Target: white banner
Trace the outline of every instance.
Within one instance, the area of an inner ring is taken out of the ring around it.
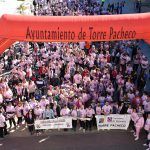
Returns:
[[[63,129],[72,128],[72,118],[70,117],[61,117],[53,119],[41,120],[36,120],[35,123],[35,128],[36,130],[43,129]]]
[[[124,115],[116,114],[113,114],[105,116],[103,115],[97,115],[96,118],[97,124],[97,128],[98,130],[103,129],[120,129],[127,130],[128,127],[130,122],[130,115]]]

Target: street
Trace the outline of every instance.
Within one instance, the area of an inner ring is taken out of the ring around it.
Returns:
[[[24,137],[19,135],[15,137],[11,135],[0,141],[0,150],[85,150],[83,149],[90,150],[140,150],[144,150],[143,144],[145,140],[145,135],[143,134],[141,135],[140,140],[139,140],[135,142],[132,134],[130,131],[110,130],[106,130],[102,131],[95,131],[83,133],[79,132],[75,133],[72,131],[65,132],[63,131],[56,131],[58,132],[51,131],[48,135],[34,136],[26,136]],[[55,133],[50,133],[53,132]]]

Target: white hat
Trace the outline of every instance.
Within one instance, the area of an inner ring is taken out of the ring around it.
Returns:
[[[42,99],[45,99],[46,97],[47,96],[42,96]]]

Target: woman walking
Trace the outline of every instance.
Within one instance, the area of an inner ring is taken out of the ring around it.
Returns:
[[[136,121],[135,125],[136,131],[135,138],[136,136],[135,140],[136,142],[139,138],[139,136],[140,132],[144,125],[144,120],[143,115],[139,115],[139,117]]]
[[[34,113],[32,109],[30,109],[26,116],[26,121],[28,128],[28,129],[32,136],[34,133],[34,127],[35,117]]]

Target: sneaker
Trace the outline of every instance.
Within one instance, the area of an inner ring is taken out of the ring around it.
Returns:
[[[132,132],[134,132],[134,130],[129,131]]]
[[[149,146],[146,144],[146,143],[142,145],[144,146]]]
[[[135,140],[136,141],[140,138],[136,137]]]
[[[85,129],[83,129],[83,133],[85,133]]]
[[[84,128],[80,127],[79,130],[82,130]]]

